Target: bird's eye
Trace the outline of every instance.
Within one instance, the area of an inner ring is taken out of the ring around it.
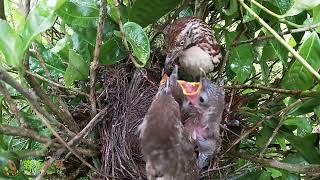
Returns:
[[[199,98],[200,103],[204,103],[205,100],[204,99],[201,95]]]
[[[182,40],[181,42],[180,40],[180,45],[183,46],[184,44],[184,40]]]

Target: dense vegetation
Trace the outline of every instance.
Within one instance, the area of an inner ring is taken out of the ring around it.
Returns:
[[[320,54],[320,0],[276,0],[272,1],[256,0],[109,0],[102,1],[92,0],[5,0],[0,2],[0,168],[0,178],[72,178],[78,177],[89,178],[98,174],[101,168],[100,155],[99,133],[92,130],[101,119],[101,113],[107,113],[100,104],[99,97],[106,91],[101,84],[102,72],[108,67],[121,64],[132,67],[148,69],[160,60],[164,60],[162,29],[174,18],[195,15],[208,22],[221,46],[224,60],[220,73],[213,73],[212,80],[219,74],[225,77],[225,88],[228,95],[228,99],[224,121],[240,120],[241,130],[222,151],[215,165],[203,174],[212,174],[216,177],[247,179],[315,179],[320,177],[320,146],[319,141],[320,125],[320,88],[319,84]],[[88,122],[74,115],[82,104],[88,111],[87,116]],[[229,131],[225,127],[223,137]],[[106,97],[106,102],[113,102]]]

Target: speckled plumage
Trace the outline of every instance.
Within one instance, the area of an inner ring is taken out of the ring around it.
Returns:
[[[218,43],[213,36],[211,29],[206,23],[199,19],[195,17],[190,16],[188,17],[183,17],[175,20],[172,24],[168,25],[164,31],[165,35],[165,42],[167,55],[166,62],[167,63],[174,60],[178,57],[181,66],[187,73],[195,77],[197,77],[201,74],[201,70],[207,73],[214,70],[214,67],[218,65],[221,61],[222,57],[221,58],[220,47]]]

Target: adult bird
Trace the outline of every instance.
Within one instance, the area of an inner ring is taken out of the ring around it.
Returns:
[[[165,71],[167,72],[171,64],[177,59],[179,59],[179,63],[184,72],[188,74],[192,77],[194,81],[198,81],[201,74],[203,72],[207,73],[213,71],[216,66],[221,62],[222,57],[220,51],[220,47],[218,43],[213,36],[211,28],[204,22],[200,19],[196,17],[189,16],[187,17],[183,17],[176,20],[165,28],[164,32],[165,36],[166,57],[165,64]]]
[[[179,100],[182,92],[177,82],[177,66],[167,81],[161,85],[142,123],[139,128],[140,130],[140,140],[141,152],[146,162],[146,167],[147,179],[152,180],[158,179],[165,180],[193,180],[198,179],[198,172],[196,164],[196,159],[193,146],[189,140],[181,122],[180,105],[178,102],[183,102]]]
[[[209,79],[205,78],[201,78],[199,89],[198,88],[197,93],[193,93],[192,95],[187,95],[187,100],[183,102],[184,126],[187,131],[189,139],[198,147],[199,152],[197,160],[197,166],[201,169],[208,165],[212,158],[216,156],[220,149],[221,144],[220,131],[220,126],[224,109],[225,103],[225,93],[223,87],[213,84]]]

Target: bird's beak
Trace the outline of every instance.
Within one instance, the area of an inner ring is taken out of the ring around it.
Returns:
[[[197,103],[197,99],[198,95],[199,94],[202,87],[202,83],[200,82],[189,82],[181,80],[178,80],[178,83],[182,89],[184,94],[188,101],[192,103],[192,105],[195,105]]]
[[[169,70],[172,63],[174,63],[174,62],[178,57],[180,54],[180,49],[176,49],[178,50],[175,50],[171,52],[168,54],[167,55],[165,61],[164,68],[164,72],[167,73],[168,73],[168,69]]]

